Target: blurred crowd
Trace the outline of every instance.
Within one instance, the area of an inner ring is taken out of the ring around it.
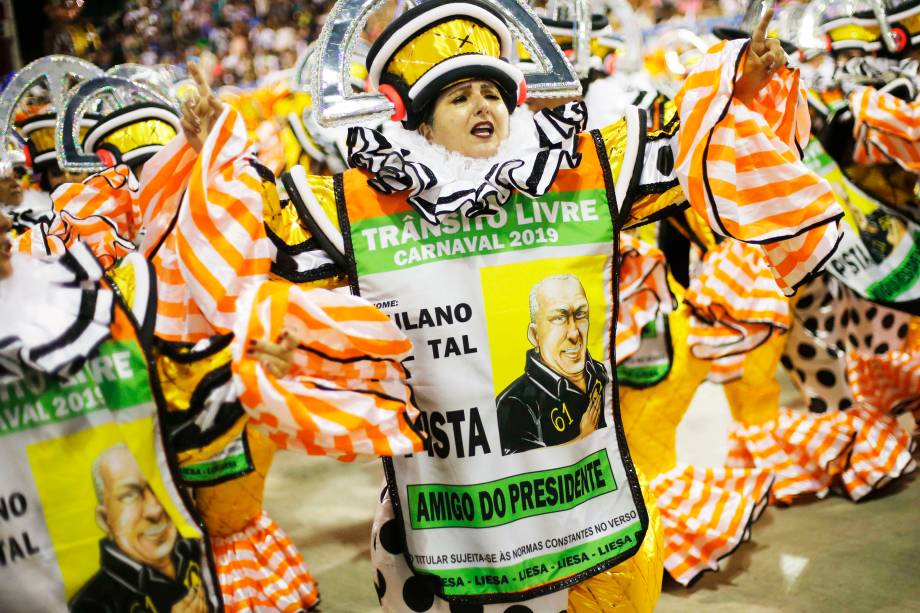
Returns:
[[[292,67],[310,42],[317,39],[325,17],[336,0],[130,0],[123,2],[116,0],[53,0],[44,8],[53,24],[45,33],[44,54],[59,53],[82,57],[102,67],[124,63],[185,65],[189,60],[200,61],[213,85],[251,86],[272,73]],[[677,17],[699,17],[743,12],[742,0],[629,0],[643,27]],[[369,30],[386,26],[370,23]],[[594,0],[594,4],[604,4],[603,0]]]
[[[219,85],[248,85],[273,72],[292,67],[308,42],[317,39],[323,18],[335,0],[131,0],[113,4],[110,11],[86,11],[83,2],[63,2],[51,5],[47,10],[54,26],[46,32],[45,49],[47,53],[61,53],[80,56],[104,67],[127,62],[149,65],[159,63],[183,65],[190,60],[202,62],[212,83]]]

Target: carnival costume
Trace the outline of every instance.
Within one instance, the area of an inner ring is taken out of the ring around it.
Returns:
[[[585,365],[605,408],[599,431],[565,447],[553,446],[557,440],[573,440],[587,400],[530,350],[524,334],[514,335],[515,321],[526,316],[527,290],[558,271],[564,284],[584,277],[583,291],[601,307],[604,330],[612,332],[613,284],[619,285],[619,254],[611,249],[624,226],[683,208],[683,191],[703,214],[721,214],[722,230],[742,240],[768,243],[767,255],[790,292],[836,245],[836,221],[840,215],[827,186],[799,164],[794,145],[807,129],[793,72],[782,68],[758,102],[757,113],[730,98],[735,66],[745,47],[737,43],[714,48],[677,101],[691,130],[676,134],[648,125],[644,112],[631,108],[623,121],[584,135],[584,105],[576,103],[511,120],[511,136],[488,161],[462,158],[430,144],[413,132],[393,133],[393,141],[372,130],[355,128],[349,137],[351,170],[332,178],[309,176],[297,167],[282,179],[292,200],[309,213],[310,230],[346,274],[351,288],[391,313],[415,342],[411,381],[431,440],[429,452],[386,462],[388,484],[375,518],[372,555],[378,569],[376,587],[385,610],[444,611],[470,602],[503,612],[511,601],[533,610],[609,610],[621,605],[651,608],[659,590],[660,541],[649,534],[636,554],[641,532],[658,533],[656,513],[645,513],[640,486],[625,452],[623,425],[614,400],[612,336],[588,342]],[[375,44],[367,59],[371,88],[385,94],[405,128],[415,128],[442,87],[468,78],[495,82],[509,111],[524,99],[523,76],[504,61],[512,40],[502,20],[515,15],[508,7],[472,2],[427,2],[398,17]],[[534,512],[533,503],[508,518],[495,517],[494,492],[520,492],[521,472],[546,478],[604,448],[620,485],[620,497],[594,498],[545,518]],[[795,188],[781,191],[792,199],[803,189],[814,196],[809,207],[781,203],[789,228],[762,219],[761,200],[746,200],[745,185],[779,182],[778,166],[799,179]],[[531,451],[496,454],[521,435],[514,429],[501,430],[501,411],[542,405],[541,394],[572,399],[547,415],[532,416],[539,428],[526,430]],[[774,163],[772,171],[748,172],[727,154],[747,138]],[[704,169],[726,179],[716,201],[709,201],[700,182]],[[613,512],[620,533],[610,542],[595,519],[625,505],[635,511]],[[355,8],[339,4],[326,22],[330,32],[355,15]],[[754,132],[739,136],[723,116],[747,120]],[[527,354],[524,375],[498,370]],[[518,400],[509,384],[544,390]],[[457,495],[457,509],[446,513],[437,497]],[[508,291],[523,292],[523,309],[510,306]],[[719,149],[707,152],[700,139],[711,131]],[[577,202],[605,203],[583,216]],[[602,379],[594,363],[603,357],[610,374]],[[668,157],[674,138],[682,142],[677,160]],[[496,284],[503,288],[502,306],[492,302]],[[425,536],[429,527],[441,527],[437,542]],[[572,201],[566,225],[562,227],[564,201]],[[543,29],[535,19],[523,26],[538,34]],[[581,238],[560,238],[577,226]],[[529,539],[526,526],[541,533],[541,539]],[[554,454],[581,454],[567,462]],[[530,227],[539,215],[541,234]],[[327,34],[320,41],[341,46]]]
[[[411,452],[418,440],[406,424],[412,412],[396,400],[381,405],[369,400],[350,404],[347,395],[328,401],[329,408],[342,406],[342,417],[313,421],[310,403],[295,403],[296,394],[311,395],[297,387],[302,379],[323,371],[325,380],[341,376],[346,390],[366,375],[397,384],[403,373],[365,368],[354,373],[336,366],[335,354],[318,364],[305,359],[305,374],[291,376],[294,388],[282,403],[236,401],[241,385],[228,386],[231,333],[240,318],[237,300],[241,292],[274,276],[303,283],[298,261],[314,265],[319,254],[310,246],[293,207],[280,204],[271,173],[247,154],[248,142],[244,123],[237,111],[225,108],[200,153],[195,153],[180,133],[146,162],[140,182],[125,164],[98,173],[81,184],[70,184],[56,193],[59,224],[67,223],[68,231],[55,233],[55,222],[20,240],[20,248],[65,250],[81,240],[112,263],[135,248],[151,262],[156,274],[155,360],[165,392],[171,450],[179,455],[184,483],[196,488],[196,501],[212,541],[225,610],[242,611],[265,606],[291,612],[314,606],[318,599],[315,582],[293,544],[261,510],[264,478],[277,447],[300,446],[308,451],[349,460],[360,454]],[[328,298],[332,314],[321,321],[340,338],[334,348],[355,360],[364,354],[350,343],[363,335],[350,332],[346,304]],[[290,417],[249,426],[248,407],[287,406]],[[255,328],[236,331],[248,338],[271,328],[264,321]],[[374,360],[388,360],[383,347],[370,347]],[[296,313],[293,325],[303,334],[304,310]],[[285,306],[284,289],[276,289],[277,298],[264,301]],[[91,221],[101,224],[99,232],[83,231]],[[298,295],[291,305],[317,299]],[[242,318],[256,326],[259,316]],[[269,429],[270,436],[259,435],[258,428]],[[379,326],[372,326],[363,333],[372,335]],[[273,399],[266,390],[255,395]]]
[[[4,483],[12,494],[11,530],[4,559],[5,580],[0,591],[0,604],[4,611],[64,610],[83,611],[144,609],[168,610],[178,603],[214,612],[220,608],[217,583],[203,530],[178,479],[176,462],[165,450],[159,389],[149,370],[149,348],[141,315],[149,305],[128,306],[116,285],[103,277],[103,269],[86,246],[78,244],[64,255],[48,260],[13,253],[13,276],[0,282],[3,348],[0,370]],[[139,276],[150,273],[145,261],[136,256],[124,266],[136,268]]]
[[[655,505],[663,521],[663,567],[679,584],[690,585],[705,571],[718,569],[718,562],[751,536],[751,526],[765,509],[773,475],[762,469],[699,468],[677,464],[676,431],[700,384],[706,379],[714,363],[689,353],[687,338],[691,311],[683,303],[684,290],[670,281],[664,253],[628,233],[620,235],[620,287],[616,342],[617,379],[620,385],[620,409],[632,459],[640,473],[651,481],[646,503]],[[647,114],[652,139],[672,133],[678,123],[674,103],[653,91],[637,89],[629,98]],[[582,82],[588,89],[585,97],[591,125],[596,110],[598,115],[624,114],[608,97],[611,88],[638,81],[622,74],[618,81],[603,84],[604,97],[591,96],[599,81]],[[677,303],[669,285],[673,285],[680,299]],[[570,38],[575,25],[568,23]],[[635,233],[645,233],[646,225]]]
[[[726,254],[741,273],[715,280],[721,274],[715,265],[705,272],[702,283],[714,286],[721,297],[732,297],[733,308],[721,326],[726,330],[741,321],[790,332],[781,336],[769,336],[739,364],[743,371],[725,389],[736,423],[730,435],[730,460],[734,465],[764,467],[776,472],[775,499],[786,503],[803,494],[824,495],[834,486],[856,501],[915,468],[911,435],[899,426],[892,413],[909,406],[918,395],[916,357],[904,343],[909,331],[911,288],[898,286],[899,304],[884,296],[884,288],[903,275],[896,265],[911,266],[909,257],[899,256],[889,238],[904,252],[913,244],[910,231],[895,234],[911,222],[897,216],[895,208],[881,204],[878,190],[872,191],[872,179],[863,182],[866,191],[857,187],[854,177],[879,179],[882,175],[853,164],[847,118],[849,114],[842,97],[834,91],[809,92],[810,109],[816,114],[816,134],[805,150],[805,163],[835,186],[846,215],[841,249],[827,263],[827,272],[807,284],[789,306],[783,304],[779,291],[770,292],[766,282],[759,297],[746,291],[752,284],[736,282],[743,274],[755,279],[763,267],[731,245]],[[774,375],[779,356],[802,391],[811,414],[779,407],[779,385]],[[868,253],[864,246],[872,227],[885,228],[892,234],[881,236],[882,253]],[[838,20],[825,25],[835,49],[844,44],[843,33],[854,34]],[[837,153],[843,172],[825,151],[824,144]]]

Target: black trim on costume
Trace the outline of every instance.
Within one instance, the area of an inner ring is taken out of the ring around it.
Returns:
[[[617,203],[622,209],[615,218],[618,225],[617,230],[625,226],[631,213],[632,207],[637,198],[636,193],[638,189],[641,175],[641,165],[644,161],[646,145],[648,137],[647,130],[647,112],[643,109],[637,107],[637,112],[639,127],[639,139],[636,145],[636,154],[631,171],[630,182],[622,203]],[[609,170],[609,159],[606,153],[606,146],[603,146],[603,159],[608,161],[604,163]],[[627,125],[627,147],[629,146],[628,137],[628,122]],[[611,186],[615,186],[615,182],[611,182]]]
[[[229,346],[234,337],[232,333],[221,335],[216,335],[209,337],[209,343],[201,349],[196,351],[190,350],[198,343],[174,341],[169,341],[156,337],[153,345],[159,353],[180,364],[189,364],[204,358],[212,356]]]
[[[270,273],[282,278],[287,281],[298,284],[311,282],[330,278],[336,276],[340,270],[335,264],[329,263],[313,269],[302,271],[297,270],[296,264],[290,256],[279,250],[275,260],[273,260],[270,266]]]
[[[349,280],[349,286],[353,295],[360,296],[360,291],[351,231],[351,224],[348,215],[347,206],[344,189],[343,173],[333,176],[335,201],[338,215],[339,226],[342,232],[344,249],[344,260],[343,265]]]
[[[290,201],[293,205],[300,219],[311,233],[313,237],[316,241],[333,261],[337,265],[343,268],[347,268],[347,260],[335,247],[327,236],[322,231],[308,210],[299,192],[293,179],[289,173],[285,173],[281,179],[289,197]],[[345,233],[343,230],[343,237]]]
[[[182,201],[184,198],[184,190],[183,192],[183,196],[180,197],[178,205],[176,207],[175,213],[169,224],[164,230],[158,241],[146,257],[150,260],[152,260],[164,243],[166,239],[172,232],[176,225],[182,206]]]
[[[689,202],[685,201],[669,205],[644,218],[637,220],[633,223],[625,225],[629,229],[634,229],[656,222],[660,221],[683,212],[690,207]]]
[[[326,251],[313,236],[312,237],[296,245],[291,245],[285,241],[279,236],[265,223],[265,228],[267,236],[279,251],[283,251],[290,255],[298,255],[308,251],[319,250]]]
[[[591,574],[584,573],[576,577],[581,581],[616,565],[634,555],[639,551],[649,528],[649,518],[638,477],[627,443],[620,409],[619,384],[616,367],[616,331],[620,305],[620,278],[619,255],[620,232],[622,225],[617,223],[617,205],[615,187],[604,141],[599,131],[595,130],[592,134],[603,173],[614,236],[613,252],[614,264],[612,272],[612,309],[609,341],[610,351],[609,368],[612,387],[613,415],[613,425],[624,468],[642,529],[637,533],[637,541],[634,548],[606,563],[593,568]],[[647,137],[644,127],[640,131],[642,138]],[[635,164],[640,164],[638,155]],[[639,174],[634,172],[632,180]],[[570,585],[577,583],[573,580]]]
[[[800,280],[791,287],[792,293],[796,292],[798,288],[806,284],[824,272],[824,266],[832,257],[836,252],[843,238],[843,232],[840,232],[834,245],[820,262]],[[834,219],[834,221],[838,221],[843,218],[843,213]]]
[[[342,364],[351,364],[361,362],[393,363],[398,365],[403,369],[401,362],[390,358],[386,358],[362,356],[347,358],[339,358],[331,356],[322,351],[308,345],[300,344],[297,348],[303,351],[314,354],[326,360]]]
[[[276,178],[273,172],[259,161],[256,157],[247,157],[246,160],[257,173],[263,182],[275,185]]]

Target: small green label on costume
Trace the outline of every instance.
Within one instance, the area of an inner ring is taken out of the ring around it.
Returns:
[[[213,461],[184,466],[180,469],[184,481],[193,482],[209,481],[238,476],[251,472],[252,468],[245,455],[241,454]]]
[[[913,244],[908,253],[895,269],[883,278],[868,287],[867,292],[870,298],[889,302],[894,301],[903,293],[913,287],[920,278],[920,250],[917,246],[920,241],[920,233],[915,233],[913,237]]]
[[[219,452],[209,458],[199,462],[182,466],[180,471],[185,482],[195,483],[210,482],[244,475],[252,472],[254,468],[244,440],[245,431]]]

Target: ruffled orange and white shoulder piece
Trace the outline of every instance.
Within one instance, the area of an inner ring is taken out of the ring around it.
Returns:
[[[251,424],[266,433],[277,446],[314,455],[324,455],[343,461],[352,461],[358,456],[390,456],[422,450],[422,442],[412,427],[418,415],[401,361],[410,355],[411,342],[384,313],[362,298],[322,289],[307,290],[286,282],[268,281],[248,289],[240,299],[233,347],[233,377],[242,405],[251,418]],[[276,342],[286,330],[299,340],[292,372],[283,377],[275,377],[246,351],[254,340]]]
[[[691,308],[690,329],[688,340],[692,354],[696,357],[715,361],[708,377],[715,382],[726,382],[740,377],[743,371],[744,354],[766,342],[773,334],[788,331],[791,323],[789,301],[780,290],[762,251],[755,246],[727,239],[706,253],[699,275],[693,278],[684,298]]]
[[[173,222],[192,167],[197,156],[181,134],[164,147],[146,163],[141,178],[136,177],[127,165],[120,165],[94,174],[82,182],[62,185],[52,195],[54,216],[51,222],[37,225],[18,238],[18,251],[35,255],[59,255],[79,241],[87,244],[107,270],[119,259],[138,248],[147,257],[161,242],[164,234]]]
[[[86,243],[105,269],[111,268],[118,260],[136,249],[134,239],[138,233],[140,219],[136,197],[140,185],[128,166],[120,165],[91,176],[81,183],[70,183],[60,186],[52,195],[54,215],[50,222],[44,222],[32,227],[17,239],[17,251],[34,255],[61,255],[77,242]]]
[[[861,164],[870,164],[895,162],[908,171],[916,172],[920,171],[920,101],[908,102],[892,94],[870,87],[856,87],[848,96],[849,105],[854,118],[854,135],[855,141],[854,162]]]
[[[801,153],[809,137],[810,125],[804,89],[799,82],[799,72],[785,67],[778,70],[750,107],[733,97],[735,82],[740,75],[748,45],[747,41],[724,41],[710,49],[687,78],[676,99],[681,119],[676,164],[677,175],[691,206],[719,233],[743,242],[762,245],[769,265],[781,290],[789,296],[827,261],[841,239],[836,222],[844,216],[830,186],[801,162]]]
[[[640,346],[642,330],[646,325],[655,320],[660,313],[666,314],[672,312],[676,304],[667,282],[667,266],[663,252],[628,234],[622,233],[619,238],[620,275],[618,320],[616,330],[616,360],[618,365],[636,353]]]

